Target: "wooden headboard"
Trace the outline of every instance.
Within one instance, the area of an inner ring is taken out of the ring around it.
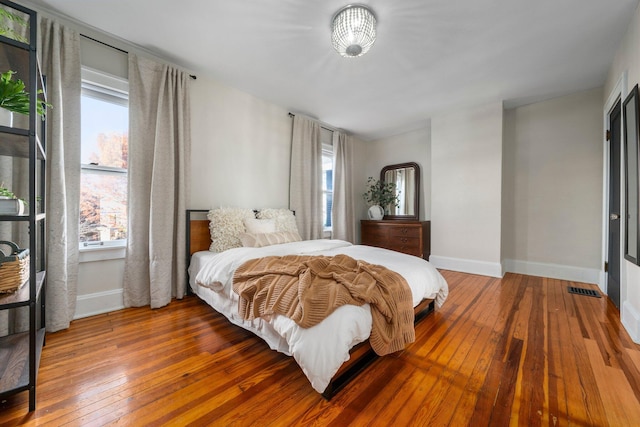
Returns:
[[[187,280],[186,288],[187,290],[187,294],[192,294],[189,277],[189,272],[188,268],[191,261],[191,255],[196,252],[209,250],[211,241],[210,238],[209,221],[206,217],[207,210],[188,209],[186,212],[186,254]]]
[[[187,265],[189,265],[191,255],[196,252],[209,250],[211,243],[209,224],[209,220],[205,217],[209,210],[201,209],[188,209],[186,212],[186,237],[187,235],[186,255]],[[257,209],[253,212],[257,214]],[[291,212],[295,215],[295,211]]]
[[[210,238],[209,221],[206,217],[207,210],[186,210],[187,256],[187,261],[194,252],[209,250],[211,242]],[[201,219],[204,215],[205,219]]]

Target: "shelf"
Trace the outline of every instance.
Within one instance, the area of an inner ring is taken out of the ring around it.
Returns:
[[[0,373],[0,396],[12,394],[29,389],[29,332],[24,332],[3,337],[0,337],[0,367],[4,368]],[[35,348],[36,356],[36,371],[39,366],[45,334],[45,329],[41,328],[36,333],[36,344]]]
[[[29,280],[23,286],[15,292],[10,294],[0,294],[0,309],[6,309],[29,305],[30,301],[30,291]],[[36,299],[38,299],[40,295],[46,275],[46,271],[41,271],[36,274]]]
[[[10,294],[0,294],[0,311],[28,306],[29,314],[28,331],[0,338],[0,398],[23,391],[29,391],[29,412],[36,409],[36,379],[45,333],[45,272],[33,272],[38,268],[43,268],[46,257],[45,244],[46,240],[45,231],[44,196],[46,192],[46,130],[45,119],[37,115],[36,104],[30,103],[29,114],[14,113],[12,127],[0,126],[0,156],[26,159],[15,162],[28,171],[28,178],[16,179],[11,186],[15,188],[21,188],[29,205],[28,215],[0,215],[0,222],[6,223],[10,221],[21,231],[29,231],[30,266],[31,276],[18,290]],[[0,72],[14,71],[13,79],[23,81],[31,102],[36,97],[39,103],[46,99],[45,80],[40,71],[37,54],[37,12],[9,0],[0,0],[0,7],[11,18],[13,25],[6,28],[6,34],[16,39],[0,36]]]
[[[0,125],[0,155],[12,156],[25,158],[29,158],[29,131],[21,128],[8,127]],[[37,158],[43,161],[46,157],[44,150],[38,136],[36,134],[36,146]]]
[[[25,50],[27,51],[31,49],[30,48],[29,44],[25,43],[0,35],[0,43],[2,43],[10,45],[18,49]]]
[[[10,215],[0,214],[0,222],[13,221],[25,222],[30,220],[30,216],[28,214],[24,215]],[[45,213],[38,213],[35,217],[35,221],[38,222],[43,220],[47,218]]]

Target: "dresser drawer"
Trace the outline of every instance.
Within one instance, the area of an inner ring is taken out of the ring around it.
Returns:
[[[430,252],[430,222],[426,221],[413,221],[383,220],[379,221],[371,220],[361,220],[361,242],[365,245],[380,247],[428,259]]]
[[[371,227],[367,227],[362,229],[362,240],[364,244],[365,239],[368,241],[386,241],[389,236],[388,230],[384,228]]]
[[[399,237],[392,240],[388,243],[388,249],[413,255],[421,257],[422,255],[422,247],[420,238],[403,237]]]
[[[415,227],[403,226],[399,227],[395,226],[390,228],[390,238],[398,238],[409,237],[419,239],[422,232],[422,227]]]

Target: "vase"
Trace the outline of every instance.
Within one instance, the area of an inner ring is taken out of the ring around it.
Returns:
[[[384,211],[382,207],[378,205],[374,205],[369,208],[368,212],[368,216],[370,220],[382,220],[384,215]]]
[[[26,212],[24,200],[0,196],[0,215],[24,215]]]
[[[0,125],[2,126],[9,127],[13,127],[13,112],[10,111],[4,108],[0,108]]]

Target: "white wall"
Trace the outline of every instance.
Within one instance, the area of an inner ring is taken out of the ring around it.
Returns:
[[[415,162],[420,166],[421,178],[420,210],[419,214],[421,220],[429,220],[431,216],[431,133],[429,123],[425,121],[425,127],[417,130],[373,141],[363,143],[364,151],[357,157],[363,164],[364,175],[358,175],[356,189],[357,196],[361,198],[365,190],[367,178],[371,176],[379,180],[381,168],[388,165],[409,162]],[[357,210],[362,219],[366,219],[366,205],[362,204],[361,209]]]
[[[191,199],[188,207],[205,209],[222,206],[233,206],[250,208],[277,207],[289,207],[289,180],[292,121],[286,110],[233,88],[221,84],[206,76],[199,76],[191,87],[192,149]]]
[[[501,101],[486,105],[432,117],[431,154],[432,161],[431,172],[431,262],[438,267],[489,275],[498,277],[502,275],[501,260],[501,200],[503,109]]]
[[[636,9],[634,16],[628,28],[622,43],[617,49],[614,61],[608,73],[603,96],[604,102],[614,90],[623,73],[627,72],[628,80],[628,88],[622,88],[627,91],[640,81],[640,9]],[[622,258],[621,273],[621,318],[623,324],[635,342],[640,343],[640,267],[629,262]],[[624,222],[623,225],[623,237],[624,235]]]
[[[360,222],[363,219],[367,219],[367,206],[363,196],[368,176],[374,176],[376,167],[370,165],[372,158],[369,148],[371,142],[353,138],[354,148],[353,152],[354,158],[354,163],[352,187],[354,204],[355,238],[355,243],[361,243]],[[379,176],[380,168],[377,173],[375,176]]]
[[[602,96],[601,88],[505,111],[505,133],[503,159],[503,217],[502,230],[503,256],[506,271],[598,283],[601,268],[602,226]]]

